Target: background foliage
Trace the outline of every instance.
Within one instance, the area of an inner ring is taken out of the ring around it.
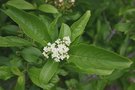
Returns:
[[[113,59],[117,60],[117,58],[111,54],[112,62],[107,63],[106,60],[104,62],[98,61],[96,65],[92,64],[90,65],[91,67],[96,66],[96,69],[82,71],[87,72],[91,71],[95,73],[84,73],[79,70],[71,64],[61,63],[59,70],[52,70],[52,72],[46,74],[48,79],[41,77],[45,75],[40,74],[40,79],[44,84],[44,85],[39,84],[39,82],[36,77],[39,76],[39,73],[42,72],[47,71],[46,68],[48,64],[50,67],[50,62],[44,62],[43,59],[41,49],[46,42],[51,40],[54,41],[58,35],[58,31],[60,30],[62,24],[66,29],[71,29],[68,27],[78,20],[79,26],[81,21],[84,20],[83,25],[87,24],[85,29],[83,35],[79,39],[78,43],[92,44],[96,47],[105,48],[98,51],[101,53],[105,50],[113,52],[130,59],[134,62],[135,58],[135,30],[134,32],[135,24],[135,0],[77,0],[73,3],[72,0],[63,0],[62,2],[58,2],[61,0],[26,0],[28,1],[20,0],[0,0],[0,7],[1,8],[0,15],[0,57],[0,90],[42,90],[41,87],[52,90],[135,90],[135,78],[134,63],[128,68],[124,68],[127,64],[119,62],[113,62]],[[81,45],[77,47],[71,47],[71,54],[75,54],[79,47],[81,47],[78,52],[82,52],[81,55],[85,55],[84,45]],[[91,10],[91,16],[89,22],[87,23],[83,16],[87,10]],[[75,58],[73,56],[71,62],[73,62],[80,67],[84,68],[89,68],[89,66],[81,65],[79,61]],[[88,49],[86,50],[90,51],[93,50],[94,52],[93,46],[89,46],[85,45]],[[44,35],[43,34],[45,31],[42,29],[51,30],[48,34]],[[54,69],[58,64],[51,63]],[[110,75],[98,75],[104,72]],[[23,14],[19,9],[28,12]],[[70,28],[72,29],[76,28],[77,25],[74,25]],[[47,65],[42,68],[46,69],[40,69],[44,63]],[[31,22],[30,21],[34,21],[34,23],[30,27]],[[63,32],[64,35],[70,32]],[[78,19],[82,16],[82,19],[79,21]],[[24,21],[26,20],[31,20],[25,23]],[[93,52],[88,52],[90,56]],[[37,32],[41,32],[41,34],[37,34]],[[4,44],[4,41],[9,42]],[[36,31],[31,33],[34,29]],[[32,38],[30,40],[29,34]],[[30,17],[27,13],[30,13]],[[41,19],[42,23],[39,23]],[[81,31],[76,33],[82,33]],[[95,53],[99,57],[97,53],[96,51]],[[107,52],[106,55],[110,55]],[[93,63],[92,61],[87,63]],[[63,25],[62,23],[67,23]],[[52,75],[54,75],[52,79]]]

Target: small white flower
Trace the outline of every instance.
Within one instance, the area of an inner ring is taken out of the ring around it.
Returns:
[[[69,46],[71,42],[69,37],[65,37],[61,40],[62,39],[57,39],[55,42],[55,43],[50,44],[52,43],[48,43],[46,47],[43,48],[44,51],[43,54],[46,58],[49,58],[49,54],[53,60],[57,62],[60,62],[60,60],[69,59],[69,57],[68,53],[69,49],[68,46]]]
[[[57,39],[55,42],[56,44],[60,44],[61,43],[61,39]]]
[[[43,51],[44,50],[46,52],[50,51],[49,50],[49,48],[48,47],[44,47]]]
[[[57,58],[54,58],[54,61],[59,62],[61,61]]]
[[[64,37],[63,40],[66,45],[69,46],[71,42],[69,37]]]
[[[69,59],[69,55],[67,55],[66,58]]]
[[[49,58],[48,53],[47,55],[44,51],[42,54],[48,59]]]
[[[51,46],[51,43],[46,44],[49,46]]]

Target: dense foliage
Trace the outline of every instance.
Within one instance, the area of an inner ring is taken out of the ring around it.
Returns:
[[[135,20],[135,1],[133,0],[1,0],[0,3],[0,90],[135,90],[135,67],[134,63],[135,59]]]

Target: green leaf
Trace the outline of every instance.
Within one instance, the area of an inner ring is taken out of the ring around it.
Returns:
[[[11,72],[10,67],[6,66],[0,66],[0,79],[6,80],[12,77],[13,75]]]
[[[131,7],[125,7],[121,9],[120,8],[119,15],[120,15],[133,14],[135,12],[135,8]]]
[[[17,82],[15,88],[15,90],[25,90],[25,77],[22,73],[22,75],[18,77]]]
[[[104,90],[108,83],[108,81],[106,80],[98,80],[95,88],[97,89],[95,90]]]
[[[16,55],[12,57],[12,60],[10,57],[10,66],[21,67],[22,67],[23,63],[22,62],[22,56],[21,58],[19,54],[19,57],[15,57],[18,55]]]
[[[118,31],[122,32],[127,33],[132,30],[133,25],[132,27],[131,23],[119,23],[115,25],[115,29]]]
[[[91,14],[90,15],[90,11],[86,11],[86,12],[81,18],[71,25],[71,40],[73,41],[82,34],[87,24]]]
[[[12,59],[10,61],[10,69],[14,75],[20,76],[24,73],[21,72],[19,68],[23,68],[22,67],[23,62],[22,64],[22,58],[20,57],[12,56]]]
[[[59,69],[58,72],[59,75],[64,76],[68,75],[68,72],[63,69]]]
[[[42,69],[40,73],[39,79],[41,84],[47,84],[52,78],[55,74],[57,72],[59,63],[57,62],[51,61],[53,60],[48,60],[47,63],[46,62]]]
[[[39,15],[40,20],[43,22],[49,33],[49,27],[51,22],[50,18],[46,15]]]
[[[39,77],[41,70],[40,68],[32,67],[28,70],[28,74],[30,78],[34,84],[40,87],[41,85],[40,84]]]
[[[38,49],[34,47],[30,47],[23,49],[21,53],[22,56],[26,61],[31,62],[37,62],[38,58],[42,55],[42,52]]]
[[[54,6],[47,4],[42,4],[44,5],[40,5],[38,8],[39,10],[47,13],[58,13],[58,11]]]
[[[17,37],[13,36],[1,37],[0,35],[0,47],[15,47],[24,46],[28,46],[33,45],[31,43],[24,39]]]
[[[5,4],[12,6],[13,6],[20,9],[35,9],[35,7],[30,3],[24,0],[10,0]]]
[[[95,47],[95,46],[84,44],[78,44],[80,45],[75,45],[70,48],[70,57],[68,61],[73,63],[78,67],[84,70],[84,71],[87,70],[91,69],[91,68],[104,70],[105,68],[105,70],[108,69],[121,69],[128,68],[132,63],[133,62],[128,59],[124,57],[122,57],[116,54],[105,50],[100,48]],[[96,70],[95,72],[97,72]]]
[[[69,79],[71,80],[66,80],[65,82],[67,87],[70,88],[77,88],[77,84],[80,83],[75,79]]]
[[[63,23],[60,30],[59,37],[59,38],[63,38],[63,37],[67,36],[71,37],[71,33],[70,28],[68,25]]]
[[[135,41],[135,35],[132,35],[130,38]]]
[[[70,69],[75,71],[79,73],[82,72],[80,73],[91,74],[104,75],[109,75],[115,70],[113,69],[99,69],[91,67],[87,69],[86,67],[85,69],[74,65],[68,65],[68,69],[69,67]]]
[[[48,31],[50,36],[53,42],[54,41],[58,38],[58,30],[57,23],[60,16],[59,14],[51,23],[49,27],[49,30]]]
[[[19,69],[18,67],[14,66],[12,66],[11,69],[12,73],[18,76],[22,75],[22,73]]]
[[[43,45],[47,42],[49,42],[51,40],[47,30],[43,22],[41,21],[40,20],[38,17],[31,14],[28,14],[28,13],[13,7],[10,7],[9,9],[4,12],[19,25],[22,29],[25,34],[34,40],[38,42]]]
[[[49,83],[45,84],[40,82],[39,78],[41,70],[41,68],[32,67],[28,70],[28,74],[33,83],[38,86],[44,89],[46,89],[52,86],[52,83],[47,84]],[[54,78],[53,76],[51,81],[51,82],[55,80],[52,80],[57,78],[56,77],[54,74]]]
[[[103,79],[105,79],[109,81],[113,81],[119,78],[125,73],[128,72],[124,69],[122,70],[115,70],[111,75],[105,76],[103,77],[102,75]]]
[[[19,34],[20,31],[19,30],[18,26],[14,25],[5,25],[1,27],[2,33],[6,34],[7,35],[15,35]]]
[[[113,69],[101,69],[93,68],[85,69],[85,70],[82,68],[83,69],[79,68],[82,72],[89,74],[93,74],[102,75],[109,75],[115,70]]]

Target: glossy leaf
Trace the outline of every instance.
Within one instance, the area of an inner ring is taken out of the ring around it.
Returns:
[[[71,37],[71,33],[70,28],[68,25],[63,23],[60,30],[59,38],[63,38],[63,37],[67,36]]]
[[[50,85],[49,83],[45,84],[42,82],[40,82],[39,78],[41,70],[41,68],[32,67],[28,70],[28,74],[33,83],[39,87],[44,88],[42,89],[46,89],[51,86]],[[54,78],[53,76],[52,80]]]
[[[5,4],[12,6],[13,6],[20,9],[35,9],[35,7],[30,3],[24,0],[10,0]]]
[[[11,57],[13,58],[9,60],[11,61],[8,62],[10,62],[10,66],[17,67],[21,67],[23,63],[22,62],[22,58],[21,57],[17,57],[17,55],[13,56],[15,57]]]
[[[30,78],[35,85],[40,86],[39,76],[41,71],[41,69],[40,68],[32,67],[28,70],[28,74]]]
[[[0,66],[0,79],[6,80],[12,77],[13,75],[11,72],[10,67],[6,66]]]
[[[48,13],[58,13],[58,10],[53,6],[49,4],[43,4],[41,5],[37,8],[41,11]]]
[[[18,76],[22,75],[22,73],[19,69],[18,67],[14,66],[12,66],[11,69],[12,73]]]
[[[40,19],[44,24],[48,31],[49,33],[49,27],[51,22],[50,18],[45,15],[40,15],[39,17]]]
[[[126,7],[121,9],[120,8],[119,15],[123,15],[130,14],[134,12],[135,12],[135,8],[130,8],[132,7],[128,8],[130,7]]]
[[[0,35],[0,47],[14,47],[18,46],[16,47],[23,46],[28,46],[32,45],[30,42],[24,39],[17,37],[13,36],[1,37]]]
[[[34,47],[30,47],[23,49],[21,53],[22,56],[26,61],[31,62],[37,62],[38,58],[42,55],[42,52],[38,49]]]
[[[110,75],[103,77],[101,77],[109,81],[113,81],[119,78],[126,73],[126,70],[124,69],[122,70],[116,70]]]
[[[85,72],[83,73],[91,74],[104,75],[109,75],[115,70],[113,69],[98,69],[100,68],[96,69],[98,68],[93,68],[85,69],[85,70],[82,68],[83,69],[79,68],[80,70],[80,72]]]
[[[13,7],[10,7],[9,9],[5,11],[7,15],[17,23],[21,28],[25,34],[34,40],[42,44],[42,45],[46,44],[44,43],[47,42],[51,40],[47,30],[43,22],[41,21],[40,20],[38,17],[31,14],[28,14],[28,13]]]
[[[71,33],[72,31],[71,40],[73,41],[83,33],[85,28],[87,24],[91,14],[90,15],[90,11],[86,11],[86,13],[81,17],[80,18],[80,19],[76,21],[76,22],[71,25]]]
[[[115,70],[113,69],[103,69],[97,68],[99,69],[91,67],[89,68],[84,68],[86,69],[73,65],[69,65],[68,68],[73,70],[74,71],[78,72],[78,73],[82,72],[80,73],[90,74],[103,75],[109,75]]]
[[[104,90],[107,84],[108,84],[108,80],[100,79],[102,80],[98,80],[96,86],[97,84],[96,89],[97,90]]]
[[[58,28],[57,23],[60,16],[58,15],[51,23],[49,27],[49,30],[48,31],[50,36],[53,42],[54,41],[58,38]]]
[[[40,73],[40,75],[39,79],[41,84],[47,84],[55,74],[57,72],[59,63],[57,62],[51,61],[53,60],[48,60],[47,63],[46,62],[42,69]]]
[[[18,26],[14,25],[6,25],[1,27],[2,33],[6,34],[7,35],[11,35],[9,36],[14,35],[15,35],[19,34],[19,30]]]
[[[17,82],[15,88],[15,90],[25,90],[25,77],[22,73],[22,75],[18,77]]]
[[[106,70],[107,69],[121,69],[128,68],[132,63],[133,62],[128,59],[124,57],[122,57],[116,54],[105,50],[100,48],[95,47],[95,46],[84,44],[78,44],[80,45],[75,45],[70,48],[70,57],[68,61],[73,63],[78,67],[81,69],[85,70],[83,71],[87,70],[92,69],[90,68]]]
[[[115,29],[118,31],[122,32],[127,33],[132,30],[132,26],[131,23],[119,23],[115,25]]]

